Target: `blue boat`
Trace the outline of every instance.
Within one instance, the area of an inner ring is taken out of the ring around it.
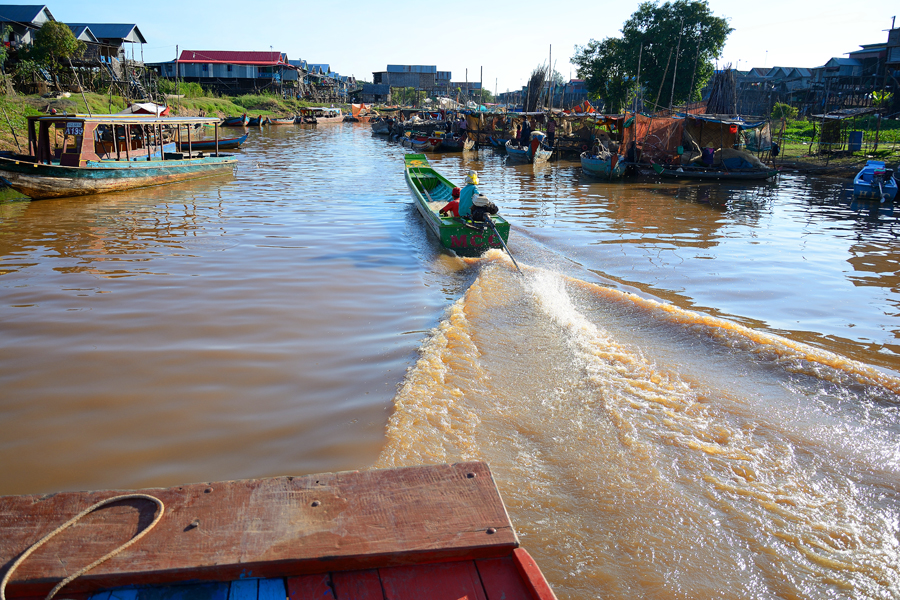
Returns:
[[[585,174],[596,178],[611,180],[621,179],[625,173],[626,165],[624,159],[616,154],[612,154],[609,158],[604,159],[596,155],[592,155],[589,151],[585,151],[580,156],[582,169]]]
[[[250,118],[247,123],[248,126],[260,126],[264,125],[269,124],[269,117],[264,117],[261,115],[255,118]]]
[[[182,141],[177,144],[180,151],[197,150],[215,150],[216,146],[216,140],[203,139],[201,140],[191,140],[190,144],[186,141]],[[233,138],[222,138],[218,140],[218,149],[230,149],[239,148],[247,139],[250,134],[246,133],[242,136]]]
[[[228,117],[224,118],[221,124],[223,126],[233,126],[240,127],[247,126],[249,119],[246,113],[242,115],[237,117]]]
[[[236,157],[216,152],[174,152],[175,144],[183,140],[182,133],[207,124],[215,125],[218,137],[218,119],[197,117],[158,117],[134,115],[76,115],[27,116],[29,153],[0,156],[0,177],[13,189],[33,199],[77,196],[138,188],[232,172],[237,161]],[[174,133],[176,141],[168,141]]]
[[[882,201],[891,201],[897,196],[898,186],[892,170],[886,169],[884,161],[869,160],[863,168],[854,179],[853,195],[862,199],[874,199]]]
[[[552,154],[552,149],[545,145],[545,133],[536,131],[531,133],[531,142],[529,146],[519,147],[514,145],[512,140],[506,142],[505,146],[507,155],[510,159],[521,162],[532,163],[546,162]]]

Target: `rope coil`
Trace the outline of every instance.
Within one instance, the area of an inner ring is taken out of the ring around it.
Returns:
[[[0,600],[6,600],[5,591],[6,586],[15,570],[35,551],[45,543],[75,523],[83,517],[101,507],[114,502],[131,499],[143,499],[155,502],[158,506],[158,511],[153,521],[142,531],[133,538],[107,554],[63,580],[54,587],[44,600],[51,600],[60,589],[78,577],[123,551],[146,535],[163,517],[165,508],[163,502],[156,497],[145,494],[129,494],[113,497],[96,503],[78,514],[46,535],[31,546],[14,562],[0,582]]]

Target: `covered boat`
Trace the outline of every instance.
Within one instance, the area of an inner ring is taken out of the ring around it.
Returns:
[[[124,492],[113,490],[0,497],[0,564],[7,566],[0,592],[12,600],[46,596],[59,581],[66,580],[62,597],[83,600],[201,600],[410,599],[417,598],[557,600],[534,560],[520,545],[488,465],[478,462],[463,463],[194,484]]]
[[[733,169],[686,166],[664,167],[653,162],[652,168],[659,175],[666,178],[677,179],[732,180],[736,181],[749,180],[765,180],[774,177],[778,174],[778,169]]]
[[[301,123],[313,124],[335,122],[343,122],[343,114],[340,108],[318,107],[307,107],[300,110],[299,118]]]
[[[507,155],[510,159],[518,162],[535,163],[546,162],[552,154],[552,149],[546,146],[544,142],[546,137],[544,133],[539,131],[531,132],[531,138],[530,143],[526,146],[516,146],[513,140],[507,141],[505,145]]]
[[[892,200],[897,196],[898,186],[893,171],[886,168],[884,161],[868,160],[863,168],[854,179],[853,195],[862,199],[874,199],[882,201]]]
[[[176,151],[176,144],[190,140],[191,132],[196,125],[210,124],[215,126],[215,137],[218,138],[218,119],[197,117],[160,117],[129,115],[55,115],[28,117],[28,154],[15,154],[0,157],[0,175],[12,188],[33,199],[86,195],[155,185],[232,172],[237,160],[234,156],[212,151]]]
[[[625,161],[617,154],[613,153],[605,158],[591,154],[589,151],[581,152],[580,158],[583,172],[587,175],[597,178],[611,180],[621,179],[625,173],[626,167]]]
[[[414,198],[415,206],[425,221],[426,225],[439,240],[442,246],[462,256],[477,256],[491,248],[502,248],[509,235],[509,223],[501,216],[495,214],[492,218],[501,239],[491,230],[464,218],[449,216],[441,216],[438,211],[452,199],[452,191],[455,185],[432,168],[423,154],[406,154],[405,159],[405,178]]]

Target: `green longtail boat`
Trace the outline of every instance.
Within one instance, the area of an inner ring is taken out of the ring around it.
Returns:
[[[502,249],[509,236],[509,223],[500,215],[493,215],[492,219],[502,241],[493,230],[464,218],[440,215],[439,210],[451,200],[453,188],[457,186],[433,169],[424,154],[406,154],[405,159],[405,177],[415,200],[415,205],[428,227],[438,238],[442,246],[461,256],[478,256],[491,248]]]

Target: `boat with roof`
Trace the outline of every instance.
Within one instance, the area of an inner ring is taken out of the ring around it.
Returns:
[[[15,153],[0,157],[0,177],[13,189],[33,199],[86,195],[144,187],[199,178],[233,171],[237,159],[234,155],[222,154],[218,145],[218,119],[203,117],[162,117],[133,115],[91,114],[28,116],[28,153]],[[195,126],[213,124],[215,133],[211,149],[193,149],[191,133]]]

